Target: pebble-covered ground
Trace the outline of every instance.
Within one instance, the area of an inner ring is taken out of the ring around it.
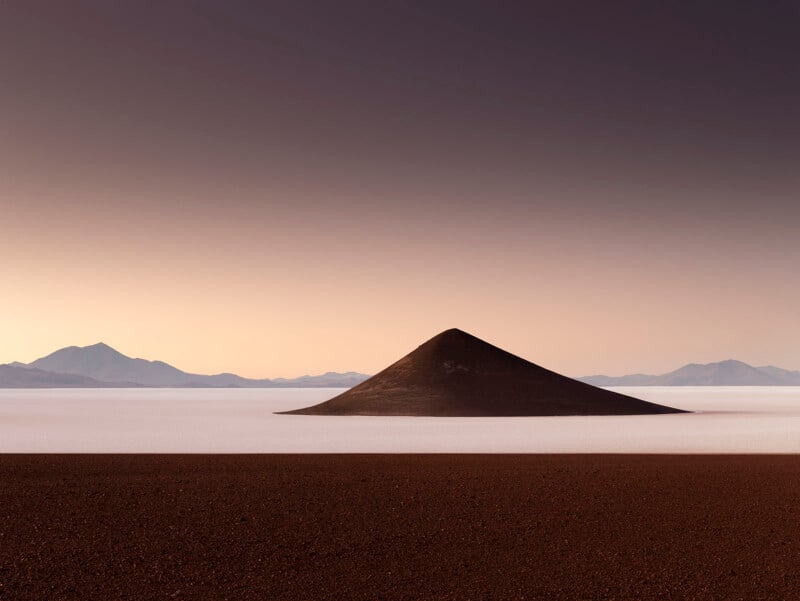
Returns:
[[[703,599],[800,599],[800,456],[479,455],[0,455],[0,600],[86,599],[319,600]]]

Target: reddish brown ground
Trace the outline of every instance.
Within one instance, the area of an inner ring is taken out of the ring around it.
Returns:
[[[133,599],[366,599],[800,599],[800,457],[784,456],[317,456],[32,456],[0,455],[0,600]]]

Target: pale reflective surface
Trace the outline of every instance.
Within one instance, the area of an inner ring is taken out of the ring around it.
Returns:
[[[632,387],[614,389],[643,399],[697,412],[692,414],[609,417],[444,418],[395,417],[333,417],[273,415],[274,411],[293,409],[325,400],[341,392],[335,389],[104,389],[0,390],[0,452],[140,452],[237,453],[336,452],[585,453],[800,453],[800,387]]]

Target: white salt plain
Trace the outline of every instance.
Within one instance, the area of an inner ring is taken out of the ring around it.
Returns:
[[[472,418],[279,416],[272,412],[302,407],[322,401],[342,392],[337,389],[112,389],[0,390],[0,453],[86,453],[449,453],[800,453],[800,387],[628,387],[612,389],[643,399],[691,411],[696,413],[651,416]]]

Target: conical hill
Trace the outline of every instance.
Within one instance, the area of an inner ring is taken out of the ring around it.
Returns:
[[[623,415],[677,413],[681,411],[588,385],[555,373],[496,347],[458,329],[450,329],[436,336],[371,378],[339,395],[320,404],[286,413],[313,415],[477,416]]]

